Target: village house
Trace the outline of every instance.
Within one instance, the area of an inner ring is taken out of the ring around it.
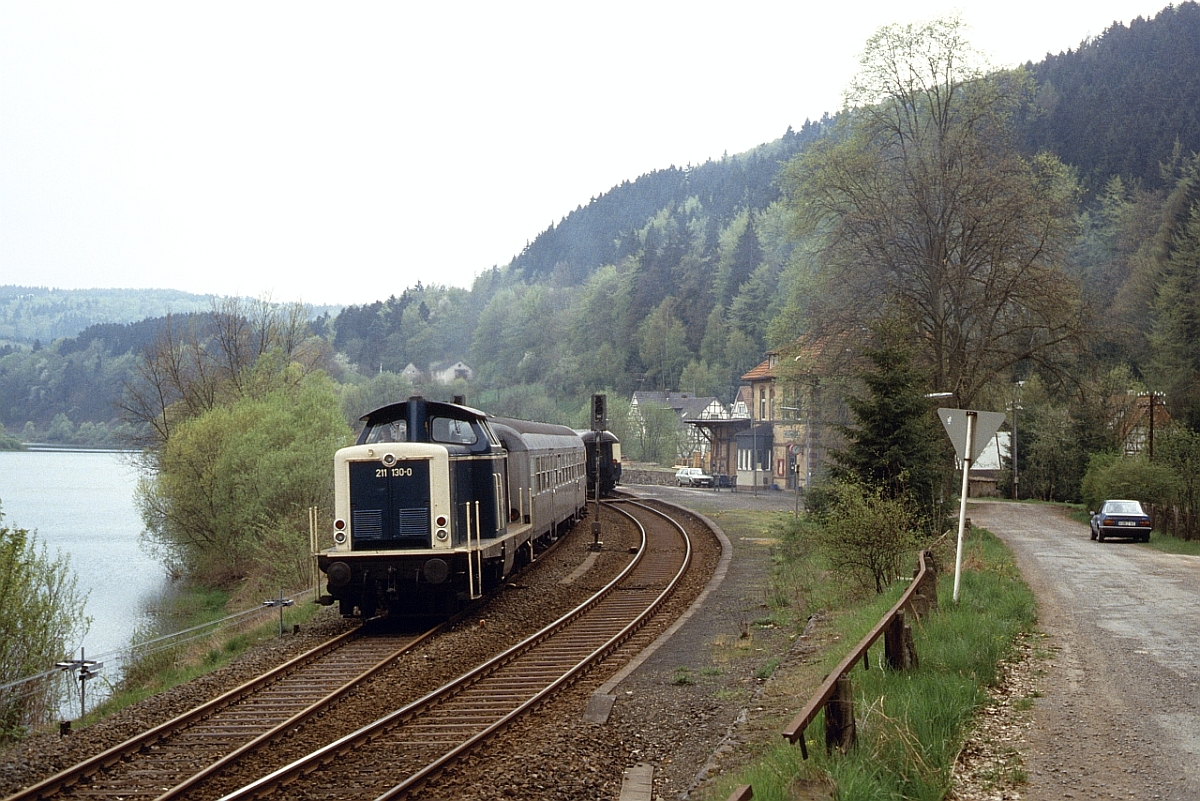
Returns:
[[[728,414],[723,404],[716,397],[698,397],[688,392],[637,391],[633,394],[629,415],[632,423],[644,431],[645,421],[641,408],[648,404],[670,408],[676,415],[680,429],[684,436],[678,455],[679,462],[688,466],[696,466],[711,470],[710,459],[710,442],[698,429],[686,423],[698,420],[716,420],[728,418]]]

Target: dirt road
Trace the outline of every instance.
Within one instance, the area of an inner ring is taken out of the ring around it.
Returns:
[[[1189,801],[1200,799],[1200,558],[1169,555],[1123,541],[1091,542],[1088,529],[1049,507],[1002,503],[972,502],[968,512],[973,521],[999,536],[1014,550],[1019,568],[1039,599],[1039,626],[1048,636],[1044,642],[1050,653],[1023,752],[1028,781],[1020,792],[1022,798],[1041,800],[1126,798]]]

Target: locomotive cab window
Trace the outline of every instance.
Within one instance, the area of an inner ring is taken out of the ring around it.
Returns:
[[[465,445],[474,445],[478,440],[477,434],[470,422],[444,417],[434,417],[431,422],[431,435],[434,442]]]
[[[363,441],[364,444],[387,443],[400,443],[407,442],[407,422],[402,419],[370,426]]]

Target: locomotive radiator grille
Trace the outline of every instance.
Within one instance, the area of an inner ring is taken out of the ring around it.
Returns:
[[[383,538],[383,515],[381,510],[375,509],[373,510],[354,510],[352,517],[352,530],[356,540],[375,541]]]
[[[396,533],[398,537],[403,538],[419,537],[423,540],[428,539],[430,528],[430,512],[428,508],[416,508],[414,509],[402,509],[398,511],[397,529]]]

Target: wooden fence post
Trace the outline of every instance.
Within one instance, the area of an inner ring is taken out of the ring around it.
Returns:
[[[912,627],[907,624],[903,626],[903,646],[905,654],[905,663],[907,668],[916,669],[919,667],[919,660],[915,648]]]
[[[833,694],[825,706],[826,747],[829,753],[836,747],[844,754],[855,744],[856,734],[852,689],[849,677],[843,674],[836,680]]]
[[[905,611],[901,609],[896,611],[884,632],[885,662],[888,667],[895,670],[902,670],[907,667],[906,652],[904,639],[905,619]]]

